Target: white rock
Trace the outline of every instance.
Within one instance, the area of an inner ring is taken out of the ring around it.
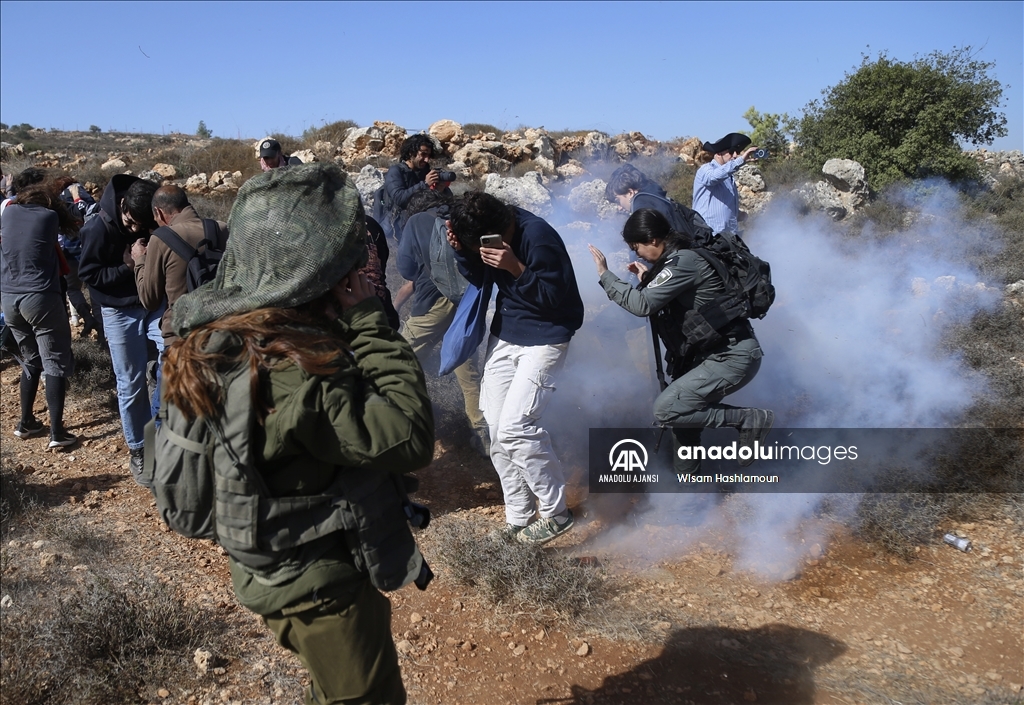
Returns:
[[[550,214],[553,210],[550,192],[543,186],[541,174],[537,172],[528,172],[519,178],[509,177],[502,177],[497,174],[491,173],[486,177],[484,191],[495,196],[506,203],[520,207],[542,217]]]
[[[611,219],[617,217],[619,213],[617,206],[609,202],[605,197],[606,182],[601,179],[580,182],[572,188],[567,199],[570,207],[574,213],[584,218],[596,216],[601,219]]]

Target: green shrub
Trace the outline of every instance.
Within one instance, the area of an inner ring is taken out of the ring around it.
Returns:
[[[698,167],[693,164],[689,164],[681,161],[676,163],[662,184],[668,196],[679,203],[689,207],[692,202],[693,182]]]
[[[468,136],[472,136],[479,133],[485,134],[488,133],[494,133],[498,139],[504,134],[504,131],[492,125],[483,123],[468,123],[463,125],[463,131]]]
[[[89,130],[91,132],[95,134],[101,133],[103,129],[96,125],[90,125]]]
[[[327,141],[337,146],[343,142],[349,129],[359,127],[356,122],[349,120],[340,120],[317,128],[309,127],[303,133],[302,138],[302,142],[307,148],[312,149],[313,145],[318,141]]]
[[[961,143],[986,144],[1006,134],[1006,116],[999,112],[1003,86],[988,74],[995,64],[975,60],[969,46],[946,53],[937,51],[911,62],[901,62],[881,53],[874,61],[865,55],[859,68],[835,86],[824,89],[821,101],[812,101],[805,108],[796,133],[802,156],[816,170],[829,158],[852,158],[864,166],[870,186],[876,190],[899,181],[939,176],[955,181],[978,178],[978,164],[962,152]]]
[[[212,137],[212,132],[208,128],[203,120],[200,120],[196,130],[196,136],[204,139],[208,139]]]
[[[216,171],[223,170],[231,172],[241,171],[243,181],[261,172],[258,159],[251,142],[233,139],[214,138],[209,145],[201,149],[181,150],[178,168],[186,176],[202,173],[209,175]]]

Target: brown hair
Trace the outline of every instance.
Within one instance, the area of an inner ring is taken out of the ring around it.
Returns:
[[[328,329],[329,322],[323,313],[325,302],[323,298],[297,308],[266,308],[230,315],[201,326],[171,345],[166,352],[163,374],[165,400],[174,404],[188,419],[216,416],[223,404],[224,387],[219,373],[243,363],[248,365],[252,402],[262,420],[271,410],[259,394],[261,376],[283,360],[290,360],[307,373],[315,375],[329,375],[341,368],[350,348],[340,335]],[[242,343],[221,352],[206,352],[211,338],[217,332],[235,334]]]
[[[44,183],[38,183],[30,186],[18,192],[15,201],[16,205],[38,205],[55,212],[58,217],[58,229],[63,234],[72,236],[77,235],[82,223],[74,217],[59,196],[53,192],[51,186]]]

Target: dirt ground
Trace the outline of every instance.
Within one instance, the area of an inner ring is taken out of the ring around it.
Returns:
[[[858,703],[1021,703],[1024,672],[1024,534],[1014,520],[1000,517],[952,527],[973,539],[975,550],[965,554],[943,544],[922,547],[916,560],[904,562],[877,552],[838,527],[829,528],[830,539],[811,547],[795,578],[773,583],[734,568],[734,535],[727,524],[704,527],[636,524],[659,554],[682,556],[667,562],[601,540],[615,524],[590,501],[577,502],[578,528],[550,548],[595,559],[617,590],[604,606],[609,614],[622,613],[624,627],[616,637],[492,607],[447,576],[444,564],[433,560],[430,528],[418,538],[438,577],[424,593],[411,586],[391,595],[394,631],[410,703],[552,703],[763,703],[831,705]],[[300,704],[305,675],[297,660],[276,645],[259,620],[234,602],[224,553],[209,542],[183,539],[169,532],[158,517],[150,494],[131,480],[116,411],[76,397],[69,399],[66,424],[82,441],[62,452],[47,452],[45,438],[18,440],[11,432],[17,420],[17,368],[8,362],[0,370],[0,436],[27,483],[49,498],[46,511],[85,518],[97,537],[117,539],[120,560],[177,588],[189,603],[209,609],[227,624],[233,649],[194,688],[171,682],[147,684],[140,702]],[[438,523],[459,518],[498,528],[504,518],[494,470],[468,449],[438,443],[435,462],[421,473],[420,501],[430,506]],[[98,566],[38,558],[51,549],[28,534],[7,542],[7,565],[38,579],[36,585],[78,580]],[[36,413],[45,419],[40,392]]]

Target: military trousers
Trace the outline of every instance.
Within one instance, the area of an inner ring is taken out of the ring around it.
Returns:
[[[405,705],[406,695],[402,682],[396,650],[391,633],[391,602],[370,584],[369,580],[363,580],[353,592],[313,605],[299,605],[262,617],[281,645],[295,654],[310,673],[311,685],[305,701],[306,705]]]
[[[729,344],[726,348],[707,355],[689,370],[672,381],[657,398],[654,405],[654,416],[659,423],[672,428],[676,446],[700,446],[701,429],[726,426],[726,410],[734,407],[721,403],[726,396],[746,386],[756,376],[761,364],[762,352],[755,337]],[[674,453],[674,466],[676,473],[699,473],[700,459],[682,460]]]

